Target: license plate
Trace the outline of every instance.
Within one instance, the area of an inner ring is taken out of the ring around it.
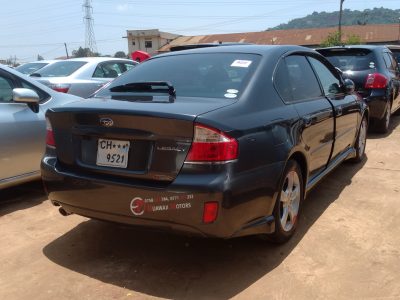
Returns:
[[[130,146],[130,142],[128,141],[115,140],[99,139],[98,142],[97,160],[96,163],[99,166],[106,166],[118,168],[127,168],[129,150]]]

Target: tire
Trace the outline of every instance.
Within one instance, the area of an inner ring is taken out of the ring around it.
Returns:
[[[279,186],[278,196],[275,205],[273,213],[275,225],[275,233],[268,235],[268,239],[276,243],[283,243],[288,241],[293,235],[297,227],[299,218],[301,205],[304,197],[304,187],[302,173],[298,163],[293,160],[289,160],[285,168],[281,182]]]
[[[375,128],[378,133],[386,134],[389,130],[390,121],[391,117],[391,103],[389,102],[386,109],[384,117],[376,122],[376,124]]]
[[[364,158],[365,154],[366,141],[367,137],[368,125],[367,118],[364,116],[361,122],[357,137],[355,144],[356,156],[353,158],[349,160],[352,162],[357,163],[361,162]]]

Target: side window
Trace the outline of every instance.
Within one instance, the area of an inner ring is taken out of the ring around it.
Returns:
[[[322,92],[316,77],[308,61],[304,56],[296,55],[292,55],[285,59],[286,63],[289,81],[290,81],[291,91],[293,101],[297,101],[310,99],[314,99],[322,96]]]
[[[0,76],[0,103],[8,103],[13,101],[13,82],[9,79],[1,75]]]
[[[123,73],[119,65],[119,63],[111,62],[105,62],[107,63],[102,63],[98,65],[94,72],[93,77],[98,78],[115,78],[119,76],[119,75]]]
[[[46,101],[50,98],[50,95],[33,85],[28,82],[21,80],[21,84],[23,88],[31,89],[32,90],[36,91],[39,96],[40,100],[40,103],[42,103]]]
[[[289,78],[286,64],[285,59],[282,59],[279,64],[275,72],[274,77],[274,84],[279,94],[285,102],[292,102],[293,100],[292,96],[290,83],[288,79]]]
[[[397,63],[392,53],[386,53],[389,58],[391,64],[391,68],[392,70],[396,70],[397,66]]]
[[[385,53],[381,53],[383,54],[383,58],[385,62],[385,64],[387,68],[388,69],[392,69],[391,62],[390,58],[386,52],[383,52]]]
[[[128,71],[135,67],[137,65],[133,64],[129,64],[125,63],[124,66],[125,64],[126,71]]]
[[[309,60],[321,82],[325,95],[330,96],[336,95],[337,94],[342,93],[342,91],[340,87],[340,81],[323,63],[316,59],[312,57],[308,57]]]

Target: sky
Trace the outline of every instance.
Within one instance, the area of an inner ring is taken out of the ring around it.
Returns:
[[[155,29],[183,35],[195,35],[257,31],[262,31],[293,19],[305,16],[315,11],[319,12],[323,11],[330,12],[339,9],[340,0],[222,0],[218,1],[204,0],[144,0],[140,1],[130,0],[92,0],[93,14],[93,26],[98,52],[105,55],[113,55],[119,50],[127,52],[126,30],[145,29]],[[64,43],[67,44],[69,54],[80,46],[85,46],[85,29],[83,4],[84,0],[0,0],[0,59],[5,59],[16,56],[19,62],[35,61],[38,54],[47,59],[51,59],[65,55]],[[382,7],[394,9],[400,9],[400,0],[344,0],[344,9],[361,10]]]

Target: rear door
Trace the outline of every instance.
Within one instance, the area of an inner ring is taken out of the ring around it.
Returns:
[[[39,172],[40,160],[44,152],[45,129],[45,125],[43,112],[35,113],[25,104],[13,102],[12,90],[17,87],[21,87],[19,80],[12,75],[4,71],[0,70],[0,167],[0,180],[6,179],[34,172]]]
[[[275,84],[279,93],[287,104],[294,105],[302,121],[301,125],[302,129],[301,139],[309,156],[309,165],[310,179],[320,173],[327,166],[333,145],[334,123],[333,109],[331,104],[321,90],[317,79],[309,63],[304,55],[298,54],[286,57],[279,65],[275,76]]]
[[[331,102],[334,107],[334,111],[336,120],[335,133],[335,142],[332,154],[332,160],[348,149],[353,146],[357,130],[358,119],[360,114],[360,107],[357,98],[354,94],[347,94],[344,92],[343,85],[339,76],[335,70],[326,63],[314,57],[308,57],[308,59],[313,67],[313,68],[319,79],[325,95]]]
[[[392,53],[388,51],[384,51],[383,56],[388,73],[390,76],[391,83],[393,92],[393,98],[392,109],[393,111],[397,110],[400,106],[400,96],[399,92],[400,86],[400,76],[399,67]]]

